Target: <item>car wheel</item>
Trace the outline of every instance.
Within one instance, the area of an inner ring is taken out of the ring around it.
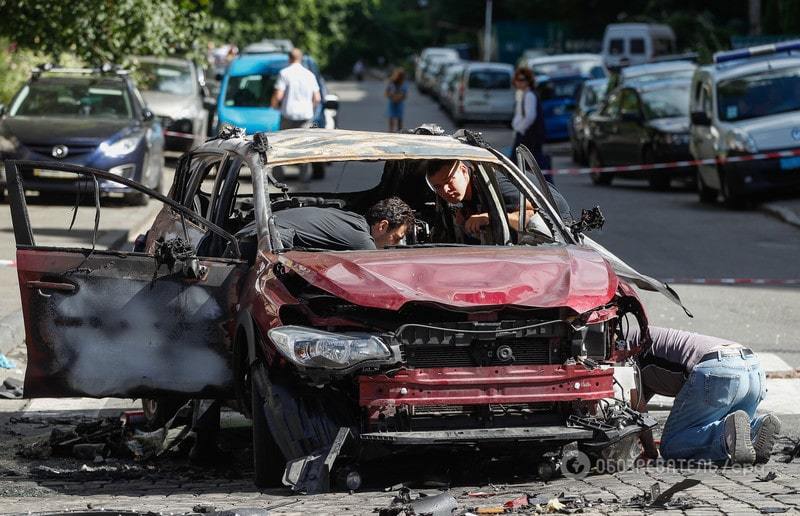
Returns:
[[[589,174],[594,185],[610,185],[613,180],[613,173],[608,173],[592,172]],[[594,168],[598,168],[603,166],[596,148],[592,147],[590,151],[589,162],[590,167]]]
[[[696,178],[697,190],[699,195],[699,199],[701,203],[708,204],[714,204],[717,200],[718,194],[718,190],[712,188],[706,185],[702,178],[699,168],[696,173]]]
[[[720,181],[720,193],[723,204],[726,208],[734,210],[740,210],[746,208],[746,199],[740,194],[736,194],[732,192],[730,186],[725,177],[724,170],[720,167],[718,172]]]
[[[325,163],[313,163],[312,166],[312,180],[320,180],[324,179],[325,175]]]
[[[253,482],[259,487],[277,487],[281,485],[281,481],[285,466],[285,458],[274,439],[268,426],[265,414],[265,401],[258,386],[259,382],[267,381],[265,367],[260,361],[253,366],[250,376],[253,452],[253,460],[255,477]]]
[[[185,405],[188,400],[176,398],[166,398],[156,399],[142,398],[142,405],[144,416],[147,423],[147,427],[154,430],[162,427]]]
[[[659,191],[664,191],[669,189],[671,185],[671,179],[670,172],[663,169],[650,171],[648,181],[651,189]],[[652,151],[649,149],[645,149],[643,153],[642,162],[646,164],[656,163]]]

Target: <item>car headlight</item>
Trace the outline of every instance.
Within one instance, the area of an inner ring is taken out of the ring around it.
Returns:
[[[389,358],[391,354],[390,350],[380,338],[369,335],[350,335],[333,333],[297,326],[282,326],[268,331],[268,336],[286,358],[303,367],[316,368],[343,369],[368,360],[381,360]]]
[[[140,140],[140,136],[129,137],[123,138],[113,143],[104,142],[100,144],[99,149],[102,153],[109,157],[114,158],[124,156],[134,151],[138,145]]]
[[[664,142],[668,145],[683,145],[688,144],[689,140],[689,135],[684,133],[665,133],[662,138]]]
[[[728,152],[748,153],[752,154],[757,153],[757,148],[755,142],[748,134],[741,130],[737,129],[733,129],[726,134],[725,141],[725,146]]]

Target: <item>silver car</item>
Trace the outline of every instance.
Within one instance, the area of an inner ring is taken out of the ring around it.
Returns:
[[[695,159],[712,159],[721,160],[714,164],[705,164],[698,167],[698,189],[701,202],[715,202],[719,194],[727,207],[742,207],[755,193],[800,187],[800,156],[724,163],[726,158],[776,151],[798,149],[800,145],[800,57],[789,53],[778,53],[742,58],[742,50],[716,54],[715,64],[699,68],[693,78],[690,103],[691,125],[690,151]],[[800,49],[800,40],[794,43]]]
[[[471,62],[465,64],[460,83],[456,84],[455,98],[453,102],[452,117],[457,124],[469,120],[510,122],[513,118],[515,106],[515,91],[512,86],[512,80],[514,72],[513,66],[505,63]]]
[[[189,59],[165,58],[148,56],[133,58],[133,66],[138,86],[148,106],[160,120],[164,129],[165,151],[183,153],[200,144],[207,138],[209,127],[209,111],[213,111],[214,103],[206,87],[203,70]]]

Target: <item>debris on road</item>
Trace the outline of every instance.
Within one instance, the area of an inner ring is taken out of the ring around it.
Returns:
[[[775,480],[778,476],[776,472],[772,471],[769,471],[768,473],[762,476],[757,476],[756,479],[761,482],[767,482]]]
[[[687,478],[675,484],[666,490],[662,492],[658,483],[653,484],[648,492],[636,496],[631,499],[627,506],[629,507],[648,508],[659,508],[681,510],[686,510],[691,508],[695,505],[689,500],[676,498],[673,502],[672,498],[675,494],[695,486],[701,483],[698,479]]]
[[[0,387],[0,398],[13,399],[23,398],[23,382],[16,378],[10,377],[5,379]]]
[[[388,507],[374,509],[381,516],[397,516],[401,514],[408,516],[452,516],[458,505],[456,499],[446,491],[432,496],[426,496],[423,492],[414,500],[412,500],[410,490],[403,486]]]
[[[5,369],[15,369],[16,367],[15,363],[11,360],[7,358],[4,354],[0,353],[0,368]]]
[[[78,468],[56,468],[44,465],[35,466],[31,470],[31,474],[34,478],[41,479],[67,479],[71,481],[110,480],[128,480],[141,478],[149,473],[155,472],[155,467],[153,466],[146,468],[136,465],[127,465],[127,464],[115,465],[91,466],[84,464]]]

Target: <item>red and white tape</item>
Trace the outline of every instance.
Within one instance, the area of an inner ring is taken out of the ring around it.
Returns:
[[[778,286],[800,286],[800,279],[781,279],[759,278],[699,278],[677,277],[675,278],[663,278],[659,281],[669,284],[686,284],[709,285],[755,285]]]
[[[12,260],[0,260],[0,267],[16,267],[16,262]]]
[[[593,173],[602,173],[625,172],[647,171],[665,169],[685,168],[700,165],[709,165],[784,158],[791,157],[800,156],[800,149],[787,150],[729,157],[697,160],[687,160],[670,162],[654,163],[647,163],[623,166],[590,167],[574,168],[552,169],[542,170],[543,173],[554,175],[581,175]]]

